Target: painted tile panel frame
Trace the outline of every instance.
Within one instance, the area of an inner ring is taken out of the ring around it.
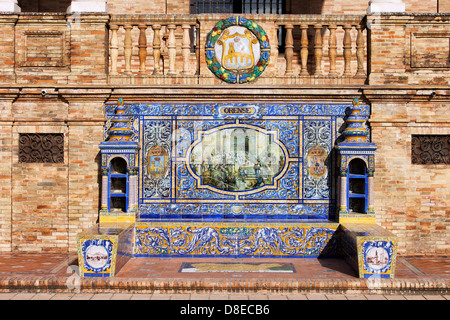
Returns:
[[[335,141],[339,137],[344,117],[350,105],[344,104],[233,104],[219,103],[171,104],[138,103],[125,105],[126,109],[125,113],[129,116],[134,134],[130,140],[141,144],[141,153],[138,160],[140,169],[146,167],[146,155],[152,147],[149,143],[149,127],[170,128],[159,138],[159,143],[166,146],[168,150],[167,173],[162,184],[165,196],[149,196],[145,191],[146,170],[142,169],[139,175],[139,218],[190,219],[210,219],[214,220],[231,219],[328,219],[334,215],[336,198],[334,185],[335,161],[332,152]],[[191,194],[180,197],[180,179],[183,175],[188,179],[187,161],[183,157],[198,133],[219,128],[224,125],[255,126],[267,131],[276,131],[288,154],[290,168],[284,172],[291,172],[291,182],[286,174],[279,180],[277,189],[235,196],[231,193],[217,192],[192,185],[187,189]],[[105,136],[116,105],[106,104],[107,122],[105,126]],[[295,188],[285,188],[294,196],[288,196],[281,187],[284,183]],[[368,105],[362,105],[362,113],[368,115],[370,111]],[[316,164],[315,172],[307,169],[310,163]],[[320,157],[314,162],[314,154]],[[319,178],[311,172],[319,173]]]

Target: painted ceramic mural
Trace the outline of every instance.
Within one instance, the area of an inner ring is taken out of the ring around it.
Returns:
[[[218,22],[207,36],[205,46],[206,60],[208,67],[212,73],[222,80],[231,83],[244,83],[253,81],[262,74],[269,62],[270,56],[270,46],[268,36],[263,28],[253,21],[241,16],[227,18]]]
[[[277,256],[316,257],[322,254],[335,254],[337,243],[333,236],[339,224],[329,223],[325,224],[279,223],[258,223],[246,222],[245,224],[212,222],[208,223],[202,222],[173,222],[151,221],[136,223],[136,233],[135,256],[152,256],[156,255],[169,256],[237,256],[241,257],[270,256]]]
[[[141,146],[135,160],[138,169],[138,219],[177,219],[181,218],[224,219],[249,218],[268,219],[329,219],[335,210],[335,182],[333,178],[336,159],[331,154],[335,141],[339,137],[345,113],[350,106],[343,104],[225,104],[196,103],[192,104],[124,103],[124,113],[128,118],[131,131],[130,143],[137,143]],[[104,130],[108,130],[117,105],[105,105],[108,119]],[[369,115],[369,106],[361,105],[361,114]]]
[[[286,161],[283,149],[275,140],[277,140],[277,132],[265,132],[256,127],[241,125],[233,125],[217,130],[213,130],[199,133],[199,138],[188,152],[190,170],[198,182],[198,187],[211,187],[219,190],[240,192],[251,190],[257,190],[265,186],[275,186],[277,181],[276,177],[283,171]]]

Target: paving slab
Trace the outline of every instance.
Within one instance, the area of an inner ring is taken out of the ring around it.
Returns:
[[[112,300],[110,299],[114,296],[113,295],[112,293],[96,293],[89,299],[92,300]]]
[[[384,296],[386,299],[387,300],[408,300],[402,295],[384,295]]]
[[[209,299],[212,300],[229,300],[229,295],[225,294],[210,294]]]
[[[423,295],[426,300],[446,300],[444,296],[440,295]]]
[[[345,295],[347,299],[348,300],[367,300],[366,296],[362,294],[347,294]]]
[[[327,296],[325,294],[313,293],[312,294],[308,294],[306,295],[308,300],[327,300]]]
[[[210,294],[191,294],[190,296],[190,300],[209,300],[210,298]]]
[[[190,298],[190,294],[173,294],[170,296],[170,300],[189,300]]]
[[[291,294],[287,295],[288,300],[308,300],[307,296],[304,294]]]
[[[16,293],[0,293],[0,300],[9,300],[18,294]]]
[[[37,293],[17,293],[15,296],[10,299],[11,300],[29,300],[33,298],[36,294]]]
[[[50,300],[71,300],[73,296],[73,294],[65,293],[57,293],[51,297]]]
[[[152,294],[133,294],[131,298],[129,299],[132,300],[151,300]]]
[[[131,300],[131,299],[133,296],[133,294],[129,293],[120,293],[116,294],[113,294],[113,297],[112,295],[111,300]]]
[[[347,299],[346,295],[342,294],[326,294],[327,301],[328,300],[347,300]]]
[[[378,294],[366,294],[363,296],[365,296],[367,300],[387,300],[387,299],[384,295]]]
[[[426,300],[426,298],[424,296],[420,295],[404,295],[405,299],[408,300]]]
[[[51,298],[56,294],[54,293],[37,293],[30,299],[33,300],[51,300]]]
[[[170,294],[162,294],[156,293],[152,295],[151,300],[170,300],[171,296]]]
[[[95,295],[93,294],[85,294],[82,293],[78,294],[74,294],[71,299],[72,300],[89,300]]]
[[[151,299],[170,299],[171,296],[153,296],[153,294],[167,294],[177,291],[192,294],[206,293],[210,295],[209,299],[217,299],[213,295],[231,295],[242,294],[235,299],[249,299],[251,294],[271,296],[277,294],[286,294],[287,299],[305,299],[304,294],[345,294],[349,292],[356,294],[368,295],[374,290],[382,294],[413,294],[430,295],[429,300],[436,294],[448,300],[448,288],[450,284],[450,257],[398,257],[395,279],[381,279],[374,284],[372,279],[359,279],[354,271],[343,259],[333,258],[322,259],[306,258],[258,258],[258,262],[272,263],[287,262],[292,265],[295,272],[288,273],[274,272],[241,272],[237,270],[230,272],[180,272],[180,267],[184,262],[198,263],[207,262],[230,263],[230,258],[198,258],[194,257],[148,258],[132,258],[120,271],[115,278],[81,278],[74,272],[72,266],[76,271],[77,255],[73,253],[49,255],[20,253],[0,253],[0,291],[4,293],[23,292],[31,293],[36,292],[60,293],[69,289],[81,291],[85,295],[75,294],[70,299],[91,299],[93,294],[105,293],[118,290],[117,283],[121,285],[118,293],[136,294],[140,292],[152,294]],[[33,297],[28,295],[14,296],[0,295],[0,299],[27,299]],[[238,262],[247,263],[255,263],[255,258],[241,258]],[[322,299],[322,296],[311,296],[311,299]],[[194,295],[192,299],[201,299]],[[68,273],[69,268],[73,273]]]

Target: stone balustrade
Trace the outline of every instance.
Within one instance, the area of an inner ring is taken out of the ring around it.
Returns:
[[[140,78],[151,75],[161,78],[161,76],[188,75],[191,67],[190,56],[193,47],[192,38],[193,27],[197,24],[195,17],[190,15],[180,16],[152,15],[117,15],[112,17],[109,25],[110,29],[110,78],[112,82],[118,81],[122,82],[134,75]],[[176,64],[177,56],[182,56],[182,69]],[[176,50],[181,48],[181,54]],[[117,77],[122,74],[126,77]],[[177,39],[181,33],[181,39]]]
[[[343,77],[352,78],[365,78],[366,74],[365,70],[366,62],[366,36],[364,32],[365,28],[363,17],[359,16],[328,16],[306,15],[285,15],[278,18],[276,24],[284,27],[286,31],[285,42],[285,76],[296,76],[305,77],[309,76],[331,78]],[[294,60],[294,35],[296,31],[300,45],[297,62]],[[298,73],[294,71],[293,65],[295,62],[299,65],[300,69]],[[353,64],[357,66],[352,69]],[[326,71],[324,66],[328,66]]]
[[[265,29],[270,39],[271,47],[270,65],[258,81],[263,84],[363,84],[366,78],[366,40],[364,16],[350,15],[246,15],[246,18],[254,20]],[[204,40],[216,22],[226,17],[218,15],[213,17],[202,15],[112,15],[109,25],[110,31],[110,39],[109,56],[110,60],[109,79],[111,84],[213,84],[220,81],[206,68]]]

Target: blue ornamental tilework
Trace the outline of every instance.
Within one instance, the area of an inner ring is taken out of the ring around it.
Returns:
[[[242,217],[289,219],[293,217],[300,219],[328,219],[336,203],[332,178],[336,160],[330,154],[342,128],[343,119],[351,105],[343,104],[315,104],[181,103],[176,104],[162,103],[125,103],[125,114],[129,116],[133,135],[130,141],[139,143],[140,147],[136,165],[139,169],[138,196],[139,218],[165,218],[169,219],[196,218],[216,219]],[[105,135],[116,106],[112,104],[106,104],[106,112],[108,120],[105,126]],[[368,115],[370,111],[368,105],[360,105],[362,114]]]
[[[278,204],[269,203],[265,204],[258,203],[240,204],[232,202],[211,203],[203,202],[199,203],[155,204],[141,204],[138,209],[143,217],[154,219],[158,219],[170,217],[173,218],[185,218],[210,219],[215,221],[227,218],[236,219],[267,219],[310,219],[314,220],[327,218],[329,214],[329,205],[324,203],[298,204],[288,204],[284,203]]]
[[[303,171],[304,179],[303,183],[304,193],[304,198],[309,199],[328,199],[330,192],[330,175],[331,161],[329,161],[331,151],[333,143],[333,137],[331,125],[331,121],[327,120],[304,120],[303,143],[304,153],[306,161],[303,162]]]
[[[152,221],[136,223],[136,230],[135,256],[223,256],[252,257],[262,255],[266,257],[317,257],[321,255],[331,255],[335,254],[337,244],[333,236],[339,224],[328,223],[324,224],[278,223],[234,223],[166,222]]]
[[[134,224],[126,223],[121,224],[113,223],[104,223],[95,225],[77,236],[78,262],[81,277],[113,277],[126,263],[133,254],[134,241]]]
[[[222,103],[218,104],[212,103],[198,103],[186,104],[180,103],[176,104],[150,103],[133,103],[129,104],[125,104],[126,109],[125,114],[132,116],[189,116],[210,117],[223,118],[224,114],[221,112],[221,108],[226,106],[239,107],[253,107],[256,111],[251,114],[246,114],[245,118],[260,118],[264,116],[335,116],[344,117],[349,111],[352,105],[348,104],[282,104],[278,103],[244,104],[236,103],[230,104]],[[370,116],[370,107],[367,105],[360,104],[360,115]],[[110,116],[114,115],[114,111],[118,104],[106,104],[106,114]],[[229,113],[224,116],[228,117]]]
[[[397,240],[393,238],[389,239],[388,237],[380,238],[382,237],[362,237],[358,242],[358,246],[359,278],[392,278],[394,277],[396,262]]]
[[[115,243],[115,237],[88,235],[78,239],[78,253],[80,268],[80,276],[85,277],[89,276],[94,277],[109,277],[114,273],[117,250]]]

